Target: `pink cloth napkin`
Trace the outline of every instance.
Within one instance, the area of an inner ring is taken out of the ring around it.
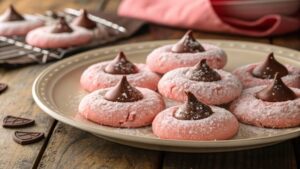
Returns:
[[[122,16],[130,17],[148,21],[160,24],[184,28],[217,32],[223,32],[237,34],[260,37],[272,35],[277,35],[295,31],[300,29],[300,21],[299,17],[288,17],[275,14],[262,17],[254,21],[247,21],[230,17],[222,17],[218,16],[212,5],[210,0],[123,0],[118,9],[118,14]]]

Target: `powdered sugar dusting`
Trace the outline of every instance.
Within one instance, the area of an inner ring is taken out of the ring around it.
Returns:
[[[163,76],[159,82],[158,87],[159,92],[164,96],[168,98],[173,99],[180,101],[184,101],[186,97],[184,92],[189,91],[193,93],[197,98],[206,104],[211,104],[218,105],[230,102],[231,101],[239,96],[242,90],[242,85],[236,77],[230,73],[222,70],[214,70],[221,76],[221,80],[217,81],[209,82],[201,82],[189,80],[189,72],[193,68],[178,68],[167,73]]]
[[[86,118],[97,123],[111,126],[120,127],[136,127],[149,125],[152,121],[156,114],[163,110],[166,107],[161,97],[155,92],[148,89],[142,88],[137,88],[143,95],[143,99],[133,102],[115,102],[109,101],[103,98],[105,94],[110,88],[106,89],[102,89],[95,91],[88,95],[83,98],[79,106],[79,112]]]
[[[161,138],[172,139],[176,139],[199,140],[213,140],[218,139],[216,140],[228,139],[235,135],[238,130],[238,123],[235,117],[228,111],[224,109],[212,106],[210,107],[214,113],[208,117],[198,120],[180,120],[176,119],[173,115],[178,109],[178,107],[172,107],[163,111],[157,116],[153,122],[153,132]]]
[[[3,36],[22,35],[25,35],[30,31],[43,25],[44,23],[45,22],[36,16],[32,15],[25,15],[25,20],[21,20],[12,22],[7,22],[3,23],[3,21],[0,25],[0,34]],[[2,21],[3,20],[5,16],[3,15],[0,16],[0,21]]]
[[[241,96],[231,104],[230,108],[231,112],[235,114],[239,120],[244,121],[242,122],[248,123],[259,126],[263,126],[275,128],[280,128],[291,127],[300,125],[300,89],[292,88],[298,98],[294,100],[290,100],[281,102],[269,102],[258,99],[255,97],[255,93],[261,90],[267,86],[259,86],[244,90]]]
[[[169,45],[163,46],[152,51],[147,57],[146,62],[150,69],[155,72],[161,73],[165,73],[176,68],[185,67],[189,67],[193,66],[199,62],[200,60],[205,59],[207,60],[207,63],[210,67],[219,69],[224,67],[227,61],[227,56],[225,52],[220,48],[216,46],[208,44],[203,44],[201,45],[205,48],[205,52],[191,53],[175,53],[171,51],[173,45]]]
[[[88,42],[93,38],[91,32],[85,29],[84,28],[71,26],[73,30],[73,32],[61,33],[53,33],[51,32],[54,26],[52,25],[50,26],[45,26],[37,28],[29,32],[26,37],[26,42],[31,45],[38,47],[45,48],[60,48],[74,46],[83,44]]]
[[[82,76],[80,81],[82,86],[85,90],[92,91],[103,88],[111,87],[117,84],[124,75],[111,74],[104,72],[104,69],[110,61],[105,61],[107,62],[103,62],[95,64],[91,66],[83,72]],[[131,85],[141,87],[148,88],[152,90],[156,90],[158,81],[160,80],[160,76],[153,72],[149,70],[149,68],[144,64],[136,64],[137,68],[138,66],[139,71],[138,73],[130,74],[126,75],[127,79]]]
[[[239,130],[237,134],[232,138],[231,137],[232,140],[239,139],[247,139],[251,138],[252,139],[270,136],[278,135],[290,132],[295,130],[295,128],[279,129],[275,129],[256,127],[257,126],[248,125],[240,123],[239,126]],[[81,116],[76,116],[76,120],[78,120],[84,123],[88,123],[88,124],[97,128],[108,130],[117,134],[124,134],[130,136],[135,136],[147,138],[152,139],[160,139],[154,135],[152,131],[152,127],[150,126],[143,127],[137,128],[118,128],[105,126],[94,123],[84,118],[78,118]],[[183,103],[178,102],[165,98],[164,98],[167,108],[179,105]],[[77,98],[72,97],[71,101],[73,100],[75,104],[74,106],[78,106],[79,100],[87,93],[83,92],[82,91],[82,96],[80,96],[76,99]]]
[[[242,83],[245,89],[246,88],[253,87],[255,86],[271,84],[273,80],[274,79],[263,79],[254,77],[252,74],[253,69],[260,63],[253,63],[255,64],[250,64],[242,66],[234,70],[233,73],[234,74],[237,76]],[[293,87],[300,88],[300,68],[288,65],[285,65],[289,72],[289,74],[283,77],[282,76],[282,81],[288,86]]]

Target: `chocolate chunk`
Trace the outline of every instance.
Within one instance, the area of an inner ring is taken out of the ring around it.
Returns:
[[[44,133],[38,132],[27,132],[19,131],[15,131],[13,138],[14,141],[22,145],[25,145],[35,143],[43,139],[44,137]]]
[[[198,100],[197,99],[191,92],[186,92],[187,98],[187,100],[184,105],[181,106],[173,115],[174,117],[180,120],[198,120],[203,119],[208,117],[214,113],[210,107],[209,106],[204,104]]]
[[[221,76],[214,70],[207,65],[206,60],[207,59],[202,59],[201,61],[197,63],[193,69],[189,72],[189,76],[188,74],[190,80],[198,81],[209,82],[217,81],[221,80]]]
[[[7,90],[8,86],[7,84],[1,83],[0,84],[0,94]]]
[[[50,32],[53,33],[69,33],[73,32],[72,28],[69,26],[64,17],[60,17],[58,22],[57,22],[53,28]]]
[[[121,52],[105,67],[104,71],[107,73],[114,74],[133,74],[138,72],[138,68],[134,64],[127,60],[127,59],[124,53],[122,52]]]
[[[123,76],[121,80],[118,83],[118,84],[108,91],[106,93],[104,97],[105,100],[116,102],[134,102],[143,99],[143,94],[138,90],[134,87],[129,84],[127,80],[126,76]]]
[[[3,13],[1,21],[4,22],[14,21],[18,21],[25,20],[23,16],[17,12],[13,6],[14,5],[10,5],[7,10]]]
[[[288,75],[289,72],[288,71],[285,66],[278,62],[274,57],[273,53],[270,53],[269,55],[264,62],[259,65],[258,65],[253,69],[252,74],[255,77],[265,79],[270,79],[274,78],[276,73],[278,73],[278,76],[281,77]]]
[[[182,38],[182,39],[175,44],[173,46],[171,50],[176,53],[192,53],[201,52],[205,51],[205,50],[201,44],[193,37],[193,34],[191,30],[189,30]]]
[[[290,88],[285,85],[278,74],[276,74],[273,82],[265,88],[255,94],[256,98],[260,99],[264,101],[273,102],[280,102],[289,100],[293,100],[297,98],[297,96]]]
[[[8,115],[10,116],[6,116],[3,120],[3,125],[1,125],[5,128],[18,128],[30,126],[34,125],[35,121],[31,119],[24,118],[12,116]]]
[[[72,24],[82,27],[89,29],[94,29],[96,26],[97,28],[97,26],[96,22],[95,22],[90,19],[89,20],[88,13],[85,9],[82,9],[81,12],[81,14],[73,20]]]

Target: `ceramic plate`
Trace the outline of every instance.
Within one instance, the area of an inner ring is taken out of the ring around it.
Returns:
[[[116,56],[119,51],[124,51],[130,60],[134,62],[144,62],[146,57],[153,49],[166,44],[174,43],[176,41],[154,41],[101,48],[77,55],[59,62],[51,66],[45,70],[38,76],[33,85],[33,98],[41,109],[54,118],[62,122],[85,131],[92,133],[97,136],[111,141],[126,145],[148,149],[184,152],[217,152],[239,150],[261,147],[273,144],[289,139],[294,138],[300,135],[300,127],[287,129],[267,129],[241,124],[238,134],[232,140],[216,141],[196,141],[166,140],[160,139],[154,136],[150,127],[134,129],[124,129],[101,126],[83,119],[77,116],[77,107],[82,97],[87,93],[80,88],[79,81],[81,73],[90,65],[98,62],[110,59]],[[204,42],[216,45],[224,49],[228,55],[228,63],[224,69],[230,71],[239,66],[263,60],[270,52],[274,52],[276,57],[281,62],[300,67],[300,52],[293,50],[276,46],[238,41],[212,40],[200,40],[200,42]]]

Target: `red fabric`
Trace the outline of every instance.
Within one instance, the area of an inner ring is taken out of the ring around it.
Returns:
[[[150,22],[177,27],[216,32],[223,32],[237,34],[260,37],[265,36],[282,34],[294,31],[300,29],[300,19],[297,17],[291,17],[276,15],[268,15],[254,21],[249,21],[228,17],[219,17],[211,4],[210,0],[123,0],[119,7],[118,13],[122,16],[130,17],[148,21]]]

